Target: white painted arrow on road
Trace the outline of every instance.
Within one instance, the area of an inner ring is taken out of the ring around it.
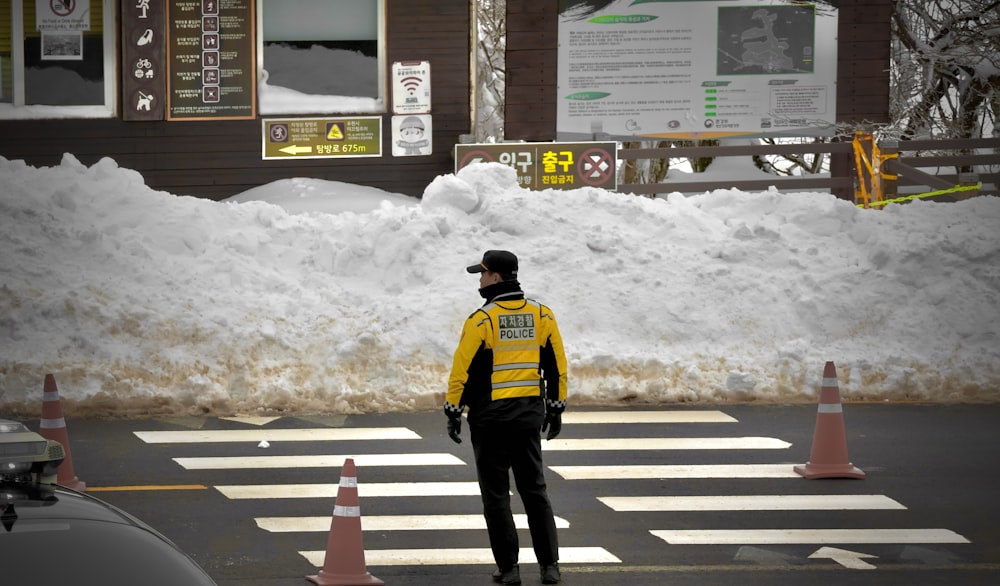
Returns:
[[[873,565],[866,562],[861,558],[876,558],[879,556],[829,547],[822,547],[808,557],[811,559],[830,559],[849,569],[867,570],[878,569]]]
[[[280,416],[268,417],[240,416],[235,416],[233,417],[221,417],[218,419],[258,426],[263,426],[281,418]]]

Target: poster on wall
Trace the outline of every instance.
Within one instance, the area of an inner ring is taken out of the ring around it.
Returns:
[[[41,57],[42,61],[62,60],[83,61],[83,34],[79,31],[41,31]]]
[[[36,30],[40,32],[40,60],[45,61],[80,61],[84,60],[83,49],[83,33],[90,30],[90,0],[35,0],[35,18]]]
[[[253,119],[256,115],[256,65],[254,35],[255,0],[167,0],[168,55],[167,120],[202,119]]]
[[[832,136],[836,119],[837,9],[798,2],[767,0],[589,0],[559,0],[557,139],[578,141],[597,135],[622,140],[782,136]]]

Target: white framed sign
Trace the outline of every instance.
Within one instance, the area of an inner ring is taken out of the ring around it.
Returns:
[[[394,114],[426,114],[431,112],[431,70],[429,61],[402,61],[393,63],[392,68],[393,87],[392,108]]]
[[[433,144],[432,139],[433,133],[432,116],[425,114],[409,114],[405,115],[394,115],[391,120],[392,130],[392,153],[394,157],[411,156],[423,156],[433,154]]]
[[[580,2],[560,1],[557,131],[558,140],[578,140],[599,134],[620,140],[720,138],[738,136],[819,136],[833,134],[836,118],[837,47],[837,9],[825,5],[769,0],[655,0],[618,0],[581,9]]]
[[[91,14],[90,9],[90,0],[35,0],[36,31],[89,31]]]

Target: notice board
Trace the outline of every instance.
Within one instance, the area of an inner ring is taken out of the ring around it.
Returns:
[[[836,120],[838,10],[804,2],[775,2],[771,0],[717,0],[665,1],[639,0],[602,7],[581,15],[578,2],[560,0],[558,67],[557,139],[578,140],[599,135],[615,140],[692,139],[763,136],[827,136],[835,134]]]
[[[253,119],[256,115],[255,0],[167,0],[168,58],[167,118],[171,120],[194,119]]]

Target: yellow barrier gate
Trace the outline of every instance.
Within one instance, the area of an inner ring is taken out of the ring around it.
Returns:
[[[883,153],[870,131],[856,131],[852,143],[854,151],[857,180],[855,188],[855,202],[858,207],[869,208],[877,208],[892,203],[897,203],[961,192],[972,192],[980,190],[983,183],[963,184],[923,193],[888,199],[884,196],[895,194],[898,175],[886,172],[887,167],[886,162],[891,159],[898,159],[899,153],[894,149],[889,153]],[[928,181],[934,178],[907,166],[903,165],[904,172],[909,176],[910,172],[919,176],[924,175]]]

